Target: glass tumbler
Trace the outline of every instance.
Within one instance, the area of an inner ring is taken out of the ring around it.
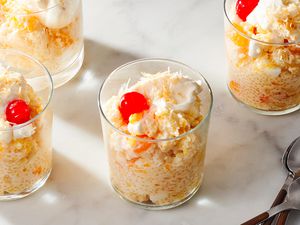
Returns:
[[[225,24],[225,38],[227,57],[228,70],[227,75],[227,85],[230,92],[237,101],[245,105],[254,111],[261,114],[268,115],[281,115],[293,112],[300,108],[300,51],[297,43],[274,43],[264,42],[253,38],[247,35],[241,26],[234,21],[236,0],[224,0]],[[254,27],[252,32],[256,32]]]
[[[82,7],[81,0],[59,0],[45,1],[23,0],[8,0],[0,2],[0,48],[7,48],[20,50],[32,56],[42,62],[50,72],[53,77],[54,86],[58,87],[64,84],[77,74],[83,62],[84,50],[82,20]]]
[[[52,97],[53,88],[53,84],[51,76],[48,71],[41,63],[30,56],[15,50],[3,49],[0,52],[0,81],[1,79],[0,88],[0,161],[0,201],[18,199],[27,196],[42,187],[48,178],[52,168],[52,145],[51,140],[52,118],[52,112],[49,105]],[[5,114],[9,104],[2,101],[10,102],[16,98],[19,99],[18,92],[30,106],[30,112],[35,114],[29,121],[15,125],[7,123],[7,126],[3,126],[4,122]],[[13,84],[11,86],[4,86],[7,78],[3,77],[4,71],[9,71],[12,77],[22,75],[29,86],[25,86],[23,82],[19,87]]]
[[[103,135],[105,147],[108,153],[111,183],[113,188],[123,199],[147,209],[166,209],[175,207],[189,200],[196,192],[202,184],[205,153],[209,122],[213,99],[211,90],[208,83],[202,75],[188,66],[178,62],[165,59],[143,59],[128,63],[118,68],[110,74],[100,89],[98,102],[101,116]],[[132,136],[115,127],[112,122],[108,120],[106,106],[107,101],[113,96],[117,95],[120,88],[130,80],[131,83],[136,83],[142,76],[142,72],[154,74],[168,70],[174,72],[178,72],[194,80],[200,81],[203,89],[201,93],[201,112],[203,119],[196,127],[174,138],[160,139],[155,139],[143,138],[136,136]],[[171,151],[176,148],[179,152],[183,152],[184,157],[179,160],[178,155],[172,155],[171,153],[162,160],[151,154],[142,156],[138,159],[133,158],[129,160],[125,156],[130,148],[134,148],[135,151],[150,147],[150,145],[155,152],[159,152],[162,146],[169,146]]]

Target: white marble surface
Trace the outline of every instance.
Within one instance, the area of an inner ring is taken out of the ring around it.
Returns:
[[[54,130],[54,169],[49,181],[40,191],[25,199],[13,202],[0,203],[0,225],[112,225],[116,224],[129,225],[221,225],[230,225],[239,224],[269,207],[285,179],[285,173],[281,167],[280,158],[285,147],[300,134],[299,127],[300,118],[298,112],[288,116],[276,117],[268,117],[255,114],[237,104],[229,95],[225,87],[225,54],[223,40],[223,23],[222,0],[96,0],[84,0],[86,58],[83,68],[76,78],[64,86],[56,90],[53,105],[55,113]],[[96,97],[101,82],[116,67],[124,63],[142,57],[165,57],[181,61],[190,65],[203,73],[212,86],[215,98],[207,149],[206,174],[203,186],[193,199],[183,206],[172,210],[157,212],[151,212],[136,208],[120,200],[110,188],[108,180],[108,168],[101,133],[101,126],[97,108]],[[294,213],[287,224],[295,225],[300,223],[300,215]]]

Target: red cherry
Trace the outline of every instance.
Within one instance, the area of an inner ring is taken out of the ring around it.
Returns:
[[[259,0],[238,0],[236,4],[236,11],[238,16],[244,21],[246,21],[246,19],[248,16],[254,9],[258,4]]]
[[[131,114],[143,112],[145,110],[149,109],[148,101],[147,100],[144,95],[141,94],[137,92],[129,92],[125,94],[121,97],[119,109],[123,118],[127,123]]]
[[[30,110],[29,106],[24,100],[18,99],[10,102],[6,108],[6,120],[13,124],[21,124],[26,122],[30,120]]]

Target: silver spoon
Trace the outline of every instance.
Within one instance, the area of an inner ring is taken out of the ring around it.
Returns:
[[[286,168],[289,172],[295,176],[299,175],[300,169],[300,137],[299,137],[295,139],[288,148],[286,152],[283,157],[283,162]]]
[[[283,186],[277,195],[271,207],[271,208],[283,202],[286,196],[288,187],[289,187],[293,180],[298,177],[296,174],[300,169],[300,158],[297,165],[297,161],[295,157],[290,157],[290,155],[296,152],[295,149],[300,153],[300,137],[298,137],[290,144],[284,153],[282,160],[282,163],[284,167],[288,173],[288,175]],[[263,223],[263,225],[271,225],[274,219],[274,216]],[[281,220],[286,220],[288,213],[289,212],[285,212],[281,214],[280,213]]]
[[[284,154],[283,161],[284,164],[287,169],[294,179],[296,179],[300,177],[300,137],[298,137],[298,138],[294,140],[290,149],[287,153],[288,154]],[[276,224],[279,225],[284,225],[286,222],[289,212],[290,211],[286,211],[284,212],[279,214],[279,216]]]
[[[296,178],[292,183],[288,189],[288,192],[287,196],[286,201],[281,204],[276,206],[246,222],[240,225],[255,225],[263,222],[279,213],[284,211],[293,209],[294,210],[300,210],[300,178]]]

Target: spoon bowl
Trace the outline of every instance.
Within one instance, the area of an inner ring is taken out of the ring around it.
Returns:
[[[284,154],[283,159],[283,163],[288,171],[294,175],[299,174],[300,170],[300,137],[298,137],[291,143]]]

